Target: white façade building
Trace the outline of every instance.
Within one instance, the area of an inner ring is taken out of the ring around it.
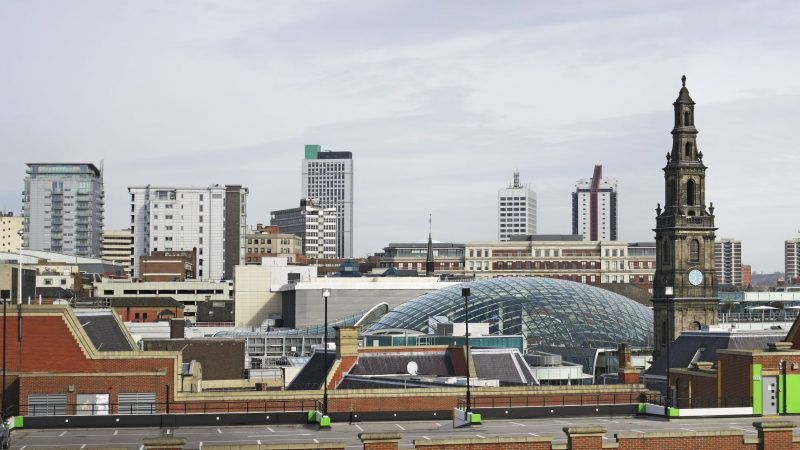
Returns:
[[[133,247],[132,264],[134,277],[139,278],[139,257],[155,251],[176,251],[197,249],[196,273],[199,280],[211,280],[232,279],[234,266],[243,264],[245,251],[247,188],[236,185],[230,186],[214,185],[202,188],[194,187],[148,186],[128,188],[131,198],[131,229],[133,236]]]
[[[514,172],[513,182],[503,189],[498,190],[498,240],[507,242],[513,235],[537,235],[537,202],[536,193],[527,186],[520,183],[519,172]]]

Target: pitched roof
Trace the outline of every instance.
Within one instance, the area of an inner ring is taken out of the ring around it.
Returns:
[[[325,363],[325,352],[316,351],[292,381],[286,390],[315,390],[321,388],[323,377],[325,377],[336,359],[336,354],[332,351],[327,351],[327,367]]]
[[[91,340],[96,349],[101,352],[110,351],[133,351],[134,349],[127,337],[125,332],[111,311],[86,311],[76,310],[75,313],[83,328]]]

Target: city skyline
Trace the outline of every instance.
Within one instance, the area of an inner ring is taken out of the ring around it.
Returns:
[[[423,241],[427,235],[428,212],[436,217],[433,233],[438,240],[460,241],[490,239],[496,235],[496,187],[506,182],[508,172],[518,168],[538,193],[540,233],[564,233],[570,230],[570,192],[588,164],[601,164],[620,181],[620,240],[652,242],[654,210],[661,197],[659,168],[669,147],[670,104],[680,76],[686,72],[700,116],[701,146],[711,167],[708,197],[714,199],[720,236],[743,241],[743,261],[758,271],[783,270],[783,241],[796,237],[800,213],[793,210],[791,186],[798,181],[792,131],[800,110],[800,88],[789,70],[772,70],[795,64],[797,30],[788,22],[762,12],[770,2],[688,4],[608,6],[576,4],[533,8],[509,3],[511,10],[495,11],[474,4],[463,10],[444,2],[430,14],[444,22],[420,20],[411,6],[383,3],[360,7],[224,4],[193,12],[191,26],[183,20],[187,8],[177,5],[143,10],[130,3],[123,17],[101,3],[54,4],[47,12],[21,2],[0,7],[0,47],[17,62],[14,70],[0,75],[6,90],[0,96],[12,108],[0,113],[0,145],[11,151],[6,164],[9,174],[0,185],[0,209],[19,211],[25,161],[105,161],[106,229],[126,227],[127,185],[152,184],[200,185],[234,183],[250,187],[248,223],[268,222],[269,211],[292,205],[300,198],[298,153],[303,145],[318,142],[335,151],[352,151],[359,160],[359,176],[355,183],[354,255],[376,252],[390,241]],[[331,17],[376,25],[347,33],[326,25]],[[69,39],[49,40],[35,35],[50,26]],[[370,38],[387,34],[385,28],[396,30],[392,41]],[[154,68],[126,77],[123,73],[139,67]],[[154,39],[137,39],[145,27]],[[202,26],[226,18],[217,28]],[[669,49],[657,44],[671,38]]]

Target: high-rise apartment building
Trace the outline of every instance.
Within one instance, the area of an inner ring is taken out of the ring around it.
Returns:
[[[13,212],[4,213],[0,212],[0,252],[17,252],[22,242],[22,238],[18,232],[23,229],[23,218],[20,216],[14,216]]]
[[[787,284],[792,284],[797,283],[800,278],[800,238],[796,238],[785,241],[785,279]]]
[[[578,234],[583,235],[584,239],[592,241],[613,241],[618,239],[617,229],[617,180],[602,177],[602,165],[595,165],[593,176],[589,179],[581,179],[576,184],[576,189],[572,196],[572,234]]]
[[[23,201],[23,248],[86,256],[97,257],[101,255],[101,238],[104,216],[104,194],[102,170],[90,163],[28,163],[27,175],[24,182]]]
[[[302,164],[302,198],[318,198],[322,208],[336,208],[337,227],[336,258],[352,258],[353,251],[353,161],[351,152],[329,151],[322,151],[320,145],[305,145],[305,157]]]
[[[300,207],[271,212],[271,225],[278,226],[281,230],[301,237],[303,252],[309,262],[320,259],[337,258],[336,254],[339,241],[337,238],[339,234],[338,230],[339,218],[337,209],[333,207],[324,208],[317,199],[308,198],[300,201]]]
[[[129,277],[132,275],[133,241],[133,235],[130,229],[124,229],[122,230],[106,230],[102,232],[101,255],[102,259],[117,262],[123,265],[125,272]]]
[[[134,250],[132,261],[134,277],[139,277],[139,257],[155,251],[189,251],[197,248],[196,277],[202,280],[232,279],[234,266],[244,264],[246,225],[246,201],[248,189],[238,185],[213,185],[205,188],[156,186],[128,187],[131,198],[131,226]]]
[[[498,191],[498,239],[505,242],[515,235],[532,235],[537,233],[537,204],[536,193],[527,186],[520,183],[519,172],[514,172],[513,182],[505,188]]]
[[[728,284],[739,288],[743,287],[742,261],[741,258],[741,241],[728,238],[725,238],[715,241],[715,268],[719,284]]]

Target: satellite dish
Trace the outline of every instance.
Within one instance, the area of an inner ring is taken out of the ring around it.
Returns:
[[[418,373],[418,365],[415,361],[411,361],[407,363],[406,369],[408,374],[411,375],[417,375]]]

